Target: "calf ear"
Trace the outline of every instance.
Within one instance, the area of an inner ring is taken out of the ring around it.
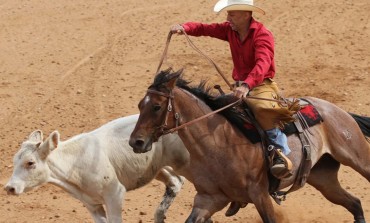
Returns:
[[[60,137],[58,131],[53,131],[49,136],[45,141],[45,142],[40,145],[38,149],[38,152],[41,159],[45,159],[49,154],[52,150],[56,149],[59,143]]]
[[[43,141],[43,134],[41,130],[37,130],[33,132],[29,135],[28,140],[34,142],[38,143]]]

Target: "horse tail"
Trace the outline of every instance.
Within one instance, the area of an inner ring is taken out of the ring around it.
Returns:
[[[349,113],[355,120],[359,126],[362,132],[365,136],[370,137],[370,117],[362,116],[351,113]]]

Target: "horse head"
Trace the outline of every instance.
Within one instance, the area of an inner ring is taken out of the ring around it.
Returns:
[[[176,72],[171,73],[171,68],[157,74],[152,85],[150,85],[143,99],[139,102],[138,106],[140,111],[140,115],[137,123],[130,137],[129,143],[135,153],[144,153],[150,151],[152,147],[152,143],[157,141],[159,137],[163,135],[165,131],[175,126],[176,124],[176,115],[173,109],[172,101],[173,97],[172,89],[176,86],[176,82],[182,73],[182,69]]]

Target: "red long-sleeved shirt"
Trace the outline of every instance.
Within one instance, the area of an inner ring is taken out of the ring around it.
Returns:
[[[273,78],[275,74],[274,51],[274,40],[271,32],[264,27],[262,23],[258,22],[252,18],[251,21],[248,35],[243,42],[239,39],[238,33],[231,28],[229,22],[206,24],[194,22],[189,22],[182,24],[183,27],[186,33],[193,36],[208,36],[220,39],[229,42],[232,57],[234,66],[232,76],[235,81],[243,81],[248,84],[249,88],[252,89],[256,86],[262,83],[265,78]]]

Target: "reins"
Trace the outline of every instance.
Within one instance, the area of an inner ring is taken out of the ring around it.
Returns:
[[[252,96],[247,96],[240,99],[234,102],[219,109],[190,121],[181,125],[168,130],[163,130],[167,125],[168,113],[173,111],[172,108],[171,99],[174,99],[172,94],[168,95],[158,91],[148,89],[147,93],[152,93],[166,97],[169,99],[168,109],[167,112],[166,117],[163,124],[157,128],[161,129],[163,135],[171,133],[190,125],[194,123],[210,116],[221,111],[233,106],[245,99],[263,100],[268,101],[277,102],[281,104],[286,104],[286,101],[273,99],[263,98]],[[201,55],[208,61],[212,64],[218,73],[224,80],[231,90],[233,90],[233,86],[227,79],[215,62],[209,57],[200,50],[191,40],[188,35],[185,31],[181,31],[184,35],[186,37],[187,41],[192,48]],[[161,67],[165,59],[166,59],[168,50],[172,35],[171,30],[168,34],[165,47],[162,55],[157,69],[157,73],[159,73]],[[179,114],[175,113],[175,117],[179,118]]]
[[[200,50],[191,40],[188,35],[185,31],[180,31],[183,33],[189,44],[193,49],[201,55],[208,61],[212,64],[218,73],[224,80],[230,89],[231,90],[233,90],[233,86],[227,79],[215,62],[209,57]],[[161,57],[156,73],[158,73],[167,55],[168,50],[172,35],[172,34],[171,30],[168,34],[166,42],[165,48]],[[253,99],[258,100],[263,100],[281,103],[281,104],[286,103],[285,101],[281,100],[272,99],[256,97],[254,96],[246,96],[245,98]]]
[[[192,120],[174,128],[168,130],[163,132],[164,136],[166,134],[172,133],[181,129],[194,123],[210,116],[214,114],[222,111],[237,104],[241,102],[241,99],[238,99],[238,100],[225,106],[221,108],[206,114],[202,116]]]
[[[196,122],[222,111],[237,104],[241,102],[242,98],[221,108],[206,114],[195,119],[180,125],[168,130],[164,130],[164,129],[167,125],[167,121],[169,114],[169,112],[173,112],[173,106],[170,100],[174,98],[172,92],[170,94],[166,94],[156,90],[148,89],[147,92],[148,93],[156,94],[164,97],[168,98],[167,112],[165,116],[165,120],[164,120],[162,125],[157,127],[160,129],[161,127],[162,135],[164,135],[178,131],[178,130],[195,123]],[[178,113],[175,113],[175,116],[177,120],[179,117]]]
[[[190,46],[197,52],[201,55],[212,64],[219,74],[224,80],[231,90],[233,89],[233,87],[222,72],[215,62],[209,57],[200,50],[191,40],[188,35],[185,31],[182,31]],[[167,55],[168,49],[170,42],[172,34],[172,32],[170,31],[167,37],[166,45],[160,61],[159,65],[157,69],[157,73],[158,73]]]

